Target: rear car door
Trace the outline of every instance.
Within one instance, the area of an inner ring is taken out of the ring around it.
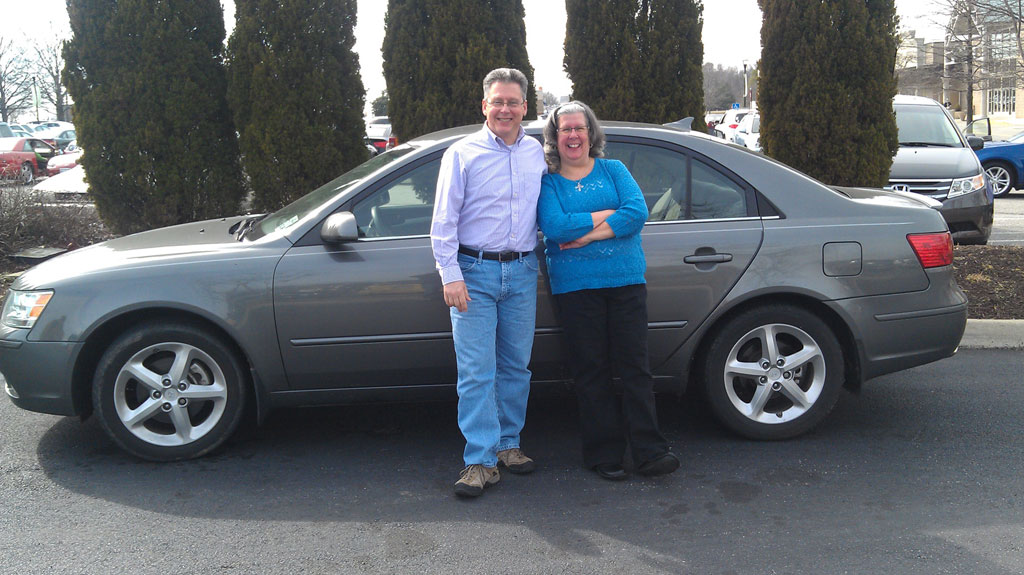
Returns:
[[[650,215],[642,233],[643,245],[647,261],[647,273],[649,328],[649,351],[652,368],[657,369],[706,319],[735,284],[754,257],[762,242],[763,228],[756,209],[755,191],[723,166],[686,148],[658,141],[635,138],[609,138],[605,153],[607,157],[620,160],[627,166],[644,193]]]

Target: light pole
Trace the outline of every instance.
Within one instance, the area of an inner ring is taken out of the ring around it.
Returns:
[[[748,93],[749,95],[748,82],[747,72],[748,64],[748,60],[742,60],[743,70],[744,87],[743,102],[743,107],[746,108],[748,107]]]

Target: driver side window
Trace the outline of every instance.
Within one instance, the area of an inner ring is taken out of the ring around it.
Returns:
[[[376,238],[403,237],[429,235],[432,217],[436,186],[440,165],[440,157],[410,171],[363,198],[356,203],[352,210],[356,218],[360,237]]]

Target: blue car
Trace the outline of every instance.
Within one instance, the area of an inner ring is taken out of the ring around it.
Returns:
[[[1024,189],[1024,131],[1005,141],[986,141],[983,148],[975,152],[992,183],[995,197],[1005,196],[1015,189]]]

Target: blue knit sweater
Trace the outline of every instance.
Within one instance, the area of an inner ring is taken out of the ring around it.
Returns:
[[[641,189],[623,164],[619,161],[596,158],[592,172],[578,182],[569,180],[558,174],[543,175],[538,206],[538,223],[544,235],[549,276],[552,293],[557,294],[586,289],[617,287],[645,283],[644,274],[646,266],[640,233],[648,216],[648,211]],[[578,239],[594,228],[590,213],[608,209],[617,210],[606,220],[616,237],[592,242],[581,248],[561,250],[559,244]]]

